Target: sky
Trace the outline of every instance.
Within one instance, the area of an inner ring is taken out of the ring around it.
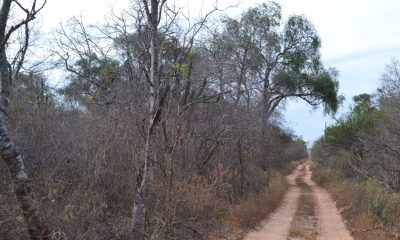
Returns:
[[[373,93],[377,87],[381,75],[392,58],[400,57],[400,13],[400,1],[394,0],[367,1],[363,0],[277,0],[282,6],[284,16],[287,17],[293,14],[301,14],[306,16],[314,25],[322,40],[321,56],[326,67],[335,67],[340,72],[339,81],[340,87],[339,92],[345,96],[346,100],[336,117],[346,112],[350,106],[352,96],[363,93]],[[104,20],[104,16],[110,13],[110,8],[117,12],[129,6],[129,0],[49,0],[41,15],[41,21],[44,29],[49,31],[73,16],[82,16],[85,23],[100,23]],[[331,124],[334,120],[331,116],[324,116],[322,109],[314,110],[303,102],[294,100],[287,102],[286,111],[284,115],[287,127],[293,129],[295,134],[302,137],[311,143],[322,135],[325,125]],[[204,13],[213,6],[216,0],[180,0],[176,2],[181,6],[187,6],[187,10],[194,16]],[[236,8],[230,8],[226,13],[235,17],[249,7],[266,1],[260,0],[219,0],[219,6],[222,8],[240,3]]]

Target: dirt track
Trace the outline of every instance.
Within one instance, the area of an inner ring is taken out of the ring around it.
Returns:
[[[292,174],[287,177],[290,185],[289,191],[286,195],[282,204],[267,220],[262,223],[260,228],[255,231],[248,233],[244,240],[277,240],[300,239],[340,240],[352,240],[351,234],[347,230],[343,221],[335,204],[329,195],[327,191],[316,185],[311,179],[310,163],[307,162],[296,169]],[[304,207],[310,208],[309,204],[313,205],[311,210],[305,211]],[[311,216],[303,216],[306,211]]]

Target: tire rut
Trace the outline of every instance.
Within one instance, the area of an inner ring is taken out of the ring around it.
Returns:
[[[260,228],[247,234],[244,240],[294,240],[298,239],[311,240],[317,239],[320,240],[353,240],[343,221],[335,204],[327,191],[316,185],[311,179],[310,160],[304,164],[299,166],[292,174],[287,177],[290,187],[281,206],[266,220],[262,223]]]
[[[300,168],[298,168],[290,175],[286,177],[290,186],[288,191],[283,201],[281,206],[266,220],[261,224],[261,228],[256,231],[251,232],[243,239],[248,240],[262,240],[266,239],[271,240],[282,240],[287,238],[290,226],[296,210],[299,196],[300,196],[300,190],[298,186],[296,186],[296,179],[300,172]]]
[[[306,171],[305,166],[301,168],[301,173],[296,180],[296,184],[301,188],[301,194],[298,200],[297,209],[293,220],[290,227],[289,232],[288,240],[302,239],[313,240],[317,239],[317,229],[318,221],[316,215],[316,201],[311,186],[305,183]]]

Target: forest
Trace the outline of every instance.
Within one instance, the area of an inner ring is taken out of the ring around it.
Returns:
[[[284,177],[294,171],[304,171],[309,158],[307,142],[286,126],[283,117],[287,101],[294,99],[305,102],[314,109],[322,108],[326,115],[335,116],[344,99],[339,90],[338,71],[332,66],[325,66],[321,59],[321,40],[312,22],[304,15],[283,16],[280,3],[269,1],[246,9],[237,17],[227,16],[217,4],[208,12],[197,18],[190,17],[168,0],[134,0],[122,12],[113,12],[99,25],[87,24],[77,15],[54,31],[47,50],[35,48],[42,39],[37,19],[46,7],[46,0],[19,1],[3,0],[0,4],[0,157],[0,239],[135,239],[242,239],[281,205],[290,189],[297,188]],[[312,179],[331,193],[348,225],[355,239],[397,239],[399,235],[400,192],[399,135],[400,63],[394,59],[383,75],[376,93],[358,95],[350,112],[337,118],[337,122],[326,128],[323,136],[312,145],[310,167],[313,172]],[[35,51],[42,51],[40,60],[32,56]],[[54,85],[55,75],[63,84]]]

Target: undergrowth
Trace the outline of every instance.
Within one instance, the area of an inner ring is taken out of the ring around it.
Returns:
[[[342,215],[347,221],[347,223],[355,239],[366,240],[400,239],[400,222],[397,220],[400,219],[400,194],[394,192],[390,190],[377,181],[371,180],[356,181],[349,179],[342,179],[337,172],[324,169],[315,168],[313,176],[314,181],[328,189],[331,193]]]
[[[243,201],[232,208],[229,214],[229,223],[242,229],[247,230],[251,229],[257,226],[263,220],[279,205],[285,194],[288,188],[287,182],[284,176],[277,172],[271,172],[269,177],[269,181],[267,191],[259,196],[251,197]]]

